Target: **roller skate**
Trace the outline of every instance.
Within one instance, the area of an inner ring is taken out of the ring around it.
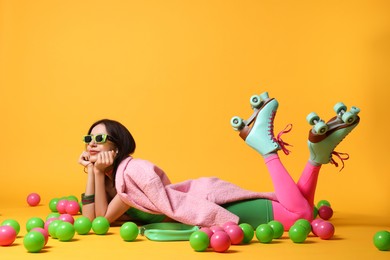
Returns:
[[[284,147],[289,145],[281,140],[280,136],[284,133],[289,132],[291,128],[284,131],[275,138],[273,129],[274,127],[274,120],[278,107],[278,101],[273,98],[269,98],[268,92],[264,92],[259,95],[253,95],[250,99],[250,104],[253,110],[254,110],[251,116],[247,120],[243,120],[241,117],[233,116],[230,122],[234,130],[239,131],[239,135],[247,144],[258,152],[263,156],[281,149],[287,154],[290,152]]]
[[[338,164],[331,155],[334,155],[340,159],[344,168],[344,160],[349,159],[349,155],[345,153],[341,153],[334,151],[337,145],[357,126],[360,121],[358,114],[361,110],[356,107],[351,107],[350,111],[347,111],[347,108],[341,101],[334,106],[334,111],[336,112],[336,116],[332,118],[326,123],[314,112],[310,113],[306,118],[309,124],[314,126],[309,132],[308,143],[310,154],[310,160],[318,164],[326,164],[330,162],[337,167]]]

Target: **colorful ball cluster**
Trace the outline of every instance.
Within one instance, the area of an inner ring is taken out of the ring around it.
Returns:
[[[324,220],[328,220],[332,218],[333,214],[333,210],[329,201],[325,200],[320,200],[317,204],[317,208],[316,206],[318,216],[322,219]]]
[[[325,220],[320,219],[316,219],[311,222],[312,231],[314,235],[319,237],[320,239],[327,240],[331,239],[333,237],[335,232],[335,228],[333,224],[332,223]]]
[[[222,253],[228,251],[231,245],[248,244],[252,239],[254,235],[254,231],[253,227],[248,224],[244,223],[239,225],[233,222],[227,222],[221,226],[203,227],[191,234],[189,241],[191,246],[195,251],[200,252],[205,251],[209,248],[216,252]]]

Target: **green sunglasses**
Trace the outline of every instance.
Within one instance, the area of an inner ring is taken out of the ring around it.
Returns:
[[[83,142],[87,144],[88,144],[93,140],[95,143],[100,144],[105,143],[107,140],[112,141],[113,141],[113,138],[110,136],[106,134],[99,134],[95,135],[85,135],[83,138]]]

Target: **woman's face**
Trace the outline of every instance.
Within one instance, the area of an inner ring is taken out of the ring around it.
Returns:
[[[86,149],[89,154],[89,161],[93,163],[97,161],[97,156],[100,152],[107,151],[111,151],[116,149],[115,144],[110,141],[107,138],[105,143],[96,143],[93,139],[90,143],[86,145]],[[92,130],[90,134],[93,136],[95,136],[99,134],[108,134],[106,128],[104,124],[100,124],[95,126]]]

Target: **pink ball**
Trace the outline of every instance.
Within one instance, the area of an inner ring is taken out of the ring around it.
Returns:
[[[15,241],[17,234],[14,228],[10,226],[6,225],[2,226],[0,226],[0,246],[8,246],[12,244]]]
[[[48,231],[46,229],[38,227],[34,227],[36,228],[32,228],[31,231],[37,231],[43,234],[44,238],[45,238],[45,242],[44,245],[46,245],[48,241],[49,235]]]
[[[66,214],[61,214],[59,218],[61,220],[65,222],[70,222],[68,223],[74,224],[74,219],[72,215],[65,213]]]
[[[35,193],[30,193],[27,197],[27,201],[28,205],[32,206],[36,206],[39,205],[41,199],[39,194]]]
[[[211,227],[210,228],[213,233],[214,233],[218,231],[224,231],[224,229],[220,226],[216,225]]]
[[[80,210],[80,206],[78,202],[76,201],[68,201],[66,204],[65,209],[66,213],[71,214],[69,215],[74,215],[78,214],[79,210]]]
[[[231,244],[230,238],[228,234],[226,232],[222,231],[216,231],[212,236],[210,240],[210,244],[214,251],[219,252],[224,252],[228,250]]]
[[[238,224],[234,222],[230,221],[225,223],[222,225],[222,227],[226,232],[226,229],[233,225],[236,225],[237,227]]]
[[[320,223],[316,231],[317,236],[324,240],[327,240],[333,237],[335,230],[333,224],[327,221],[324,221]]]
[[[59,200],[56,207],[58,212],[58,213],[62,214],[66,213],[66,207],[68,203],[68,200],[62,199],[63,200]]]
[[[321,206],[318,210],[318,215],[324,220],[329,220],[333,215],[333,209],[331,207],[325,205]]]
[[[210,239],[211,237],[214,233],[210,228],[206,227],[202,227],[201,229],[200,227],[200,231],[201,231],[205,232],[208,236]]]
[[[318,236],[316,232],[316,231],[318,228],[320,223],[324,221],[323,219],[322,219],[319,218],[315,219],[311,222],[312,232],[315,236]]]
[[[244,233],[241,227],[235,224],[236,225],[230,225],[227,229],[226,227],[225,232],[229,235],[230,239],[232,245],[240,245],[244,238]]]
[[[44,228],[47,232],[48,230],[48,228],[52,221],[53,223],[54,220],[58,220],[60,218],[50,218],[46,220],[44,226]]]

